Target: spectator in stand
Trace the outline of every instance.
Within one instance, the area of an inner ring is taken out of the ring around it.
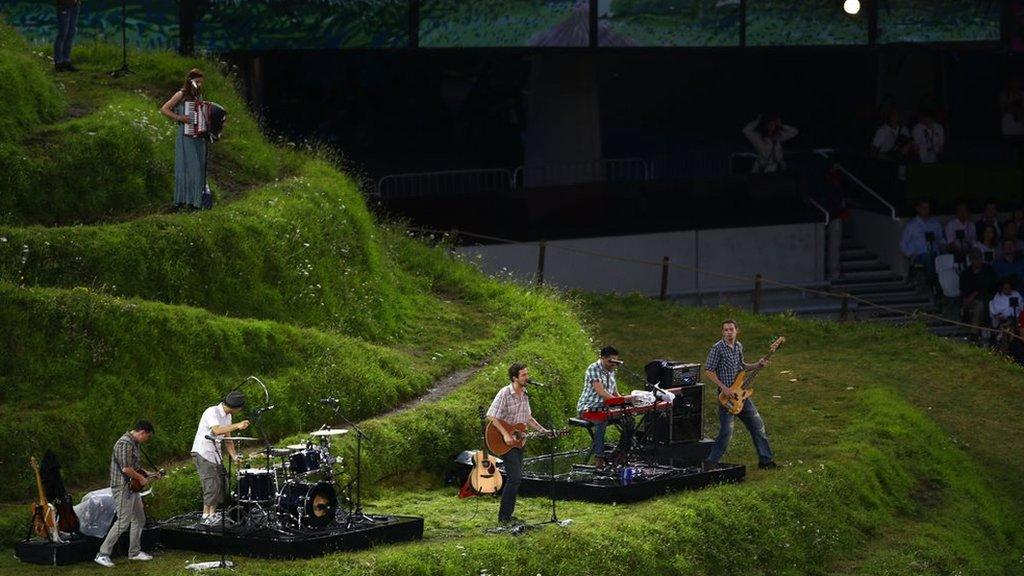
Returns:
[[[1008,139],[1018,139],[1024,135],[1024,93],[1020,77],[1013,77],[1008,80],[1005,88],[999,94],[999,100],[1001,116],[1001,131],[1003,136]]]
[[[1018,207],[1013,209],[1012,214],[1010,219],[1003,223],[1004,225],[1009,222],[1015,222],[1018,227],[1018,232],[1020,231],[1022,226],[1024,226],[1024,209]]]
[[[930,276],[934,275],[935,268],[934,263],[935,258],[946,244],[942,227],[938,220],[930,216],[930,205],[928,200],[922,199],[915,204],[917,216],[909,221],[905,225],[900,243],[901,250],[914,264],[923,266]]]
[[[948,221],[945,227],[945,238],[947,242],[947,251],[955,255],[958,262],[963,262],[965,256],[973,247],[977,239],[975,225],[970,219],[969,209],[965,202],[961,201],[956,204],[954,217]]]
[[[982,229],[986,226],[991,226],[995,229],[997,240],[1002,234],[1002,229],[998,217],[998,210],[997,203],[993,200],[988,200],[985,204],[982,215],[976,225],[976,229]]]
[[[982,229],[979,240],[975,242],[974,249],[980,252],[984,261],[988,263],[994,262],[997,253],[999,249],[996,230],[994,227],[985,225]]]
[[[762,114],[755,120],[747,124],[743,129],[743,133],[752,145],[757,156],[752,169],[752,173],[772,173],[784,171],[786,167],[782,147],[782,143],[791,139],[798,134],[798,130],[791,126],[785,125],[778,114]]]
[[[912,134],[917,150],[920,163],[936,163],[943,152],[945,140],[943,127],[935,119],[934,113],[930,109],[926,109],[921,112],[918,123],[914,126]]]
[[[885,122],[876,129],[871,145],[871,157],[896,162],[903,162],[914,150],[914,143],[909,131],[900,121],[899,112],[895,109],[890,109]]]
[[[994,296],[989,305],[990,319],[993,327],[1002,328],[1005,323],[1009,322],[1013,323],[1024,309],[1024,302],[1022,302],[1020,294],[1014,287],[1020,281],[1015,277],[1004,277],[999,280],[1000,289]]]
[[[1020,255],[1024,249],[1024,241],[1019,236],[1019,227],[1017,222],[1013,220],[1009,220],[1003,223],[1003,233],[1002,242],[1012,241],[1014,243],[1015,251]]]
[[[997,278],[991,266],[985,262],[981,252],[975,249],[970,252],[970,265],[960,273],[959,285],[963,303],[962,308],[962,316],[964,320],[975,326],[981,326],[987,305],[991,300],[996,289]],[[973,331],[973,339],[980,339],[982,332],[980,328]]]
[[[1001,280],[1006,278],[1013,277],[1018,281],[1024,277],[1024,261],[1020,260],[1017,256],[1015,245],[1013,241],[1003,241],[1000,252],[993,264],[993,269],[997,276]],[[1019,287],[1016,283],[1014,285],[1015,290]]]

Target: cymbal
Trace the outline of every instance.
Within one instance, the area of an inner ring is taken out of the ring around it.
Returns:
[[[292,453],[292,449],[290,447],[280,448],[275,447],[263,452],[268,454],[271,456],[281,457],[290,455]]]
[[[311,436],[315,437],[319,437],[340,436],[348,433],[348,429],[326,429],[324,430],[318,430],[310,433]]]
[[[287,449],[291,451],[298,451],[305,450],[307,446],[307,445],[303,443],[304,444],[291,444],[286,446]]]
[[[252,441],[258,441],[261,439],[255,437],[233,436],[229,437],[225,436],[218,437],[218,441],[235,441],[239,442]]]

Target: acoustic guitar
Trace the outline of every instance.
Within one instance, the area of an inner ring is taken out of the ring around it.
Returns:
[[[62,542],[57,526],[56,512],[53,506],[48,502],[43,488],[38,464],[35,458],[31,456],[30,460],[31,466],[34,471],[38,490],[38,502],[31,504],[33,528],[35,532],[40,538],[47,539],[56,543]]]
[[[484,407],[480,406],[479,411],[479,416],[481,420],[481,439],[483,444],[482,449],[475,452],[473,456],[473,467],[468,480],[473,491],[478,494],[495,494],[500,490],[503,484],[503,478],[497,468],[495,459],[488,454],[485,429],[486,423]]]
[[[725,391],[720,393],[718,397],[720,404],[728,410],[731,414],[735,415],[741,412],[746,399],[751,397],[754,392],[752,386],[754,381],[762,368],[760,365],[748,370],[744,370],[739,373],[731,386]],[[786,341],[785,337],[779,337],[770,345],[768,353],[764,356],[768,360]]]
[[[130,488],[132,492],[141,492],[145,490],[149,490],[152,482],[164,478],[166,475],[166,471],[162,469],[155,472],[150,472],[140,468],[135,469],[136,472],[147,479],[147,484],[143,485],[138,479],[132,477],[130,481]]]
[[[555,438],[569,435],[569,429],[550,430],[546,432],[527,432],[527,427],[525,423],[511,424],[499,419],[500,424],[512,435],[512,443],[506,443],[501,432],[493,422],[488,422],[485,433],[486,444],[491,453],[501,456],[513,448],[520,448],[524,447],[527,439],[537,437]]]

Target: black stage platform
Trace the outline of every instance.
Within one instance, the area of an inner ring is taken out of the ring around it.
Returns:
[[[714,484],[741,481],[745,475],[745,466],[723,463],[711,468],[689,459],[632,457],[627,465],[598,472],[586,463],[590,454],[589,449],[557,453],[554,458],[555,481],[551,482],[551,458],[547,455],[525,459],[520,495],[545,497],[550,495],[553,485],[556,498],[564,500],[581,500],[602,503],[639,501],[675,491],[700,488]]]
[[[76,534],[66,539],[64,543],[52,543],[38,539],[34,539],[20,542],[15,545],[15,555],[20,561],[33,564],[59,566],[92,561],[98,552],[103,539]],[[148,526],[143,530],[141,548],[145,551],[153,551],[160,542],[159,528]],[[127,532],[121,535],[112,557],[123,556],[129,545],[129,536]]]
[[[363,516],[349,526],[345,514],[339,511],[335,522],[322,528],[304,528],[290,527],[264,522],[245,521],[228,525],[226,533],[222,533],[219,525],[205,526],[198,523],[199,513],[194,513],[177,517],[163,523],[161,527],[161,542],[164,547],[201,552],[217,556],[223,549],[227,554],[266,558],[304,558],[320,556],[331,552],[364,549],[374,545],[421,539],[423,534],[423,517],[371,515]]]

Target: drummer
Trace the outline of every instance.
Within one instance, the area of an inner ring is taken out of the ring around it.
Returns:
[[[205,410],[199,423],[191,451],[201,482],[203,497],[202,524],[215,525],[221,523],[216,511],[217,506],[224,500],[224,484],[227,474],[223,464],[221,442],[208,439],[207,435],[230,436],[233,431],[246,429],[249,425],[248,419],[232,424],[232,415],[245,407],[245,395],[239,391],[232,391],[218,404],[210,407]],[[223,442],[231,458],[237,462],[242,458],[236,451],[234,442]]]

